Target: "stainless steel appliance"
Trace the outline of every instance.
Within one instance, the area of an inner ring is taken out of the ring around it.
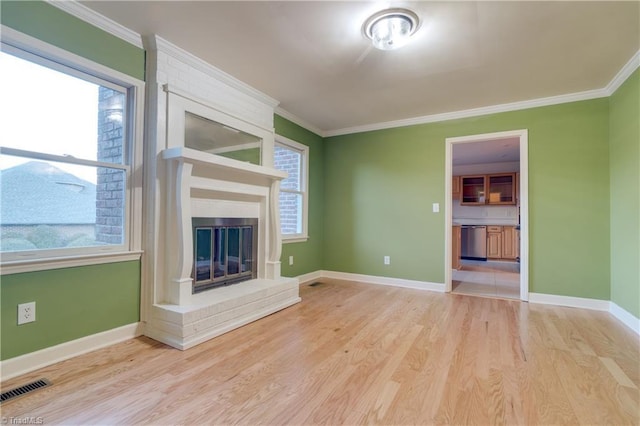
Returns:
[[[464,225],[461,228],[461,258],[465,259],[482,260],[487,260],[487,245],[486,226]]]

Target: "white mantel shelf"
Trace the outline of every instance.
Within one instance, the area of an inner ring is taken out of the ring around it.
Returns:
[[[184,147],[176,147],[166,149],[162,151],[162,158],[166,160],[177,160],[192,164],[195,166],[200,166],[209,167],[214,166],[232,171],[243,173],[251,176],[262,177],[274,180],[282,180],[287,177],[287,173],[279,170],[250,163],[227,158],[221,156],[200,151]]]

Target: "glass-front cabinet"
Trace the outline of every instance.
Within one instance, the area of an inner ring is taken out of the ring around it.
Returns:
[[[507,173],[509,174],[489,175],[487,177],[488,191],[488,204],[515,204],[515,173]]]
[[[502,174],[461,176],[462,196],[461,205],[512,205],[516,203],[515,188],[515,173],[506,173]]]
[[[485,204],[485,196],[486,176],[482,175],[482,176],[461,176],[462,195],[461,204],[464,205],[476,205]]]

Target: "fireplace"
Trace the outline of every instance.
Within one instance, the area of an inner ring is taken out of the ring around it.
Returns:
[[[258,219],[252,218],[193,218],[194,263],[192,272],[193,284],[193,294],[221,286],[229,285],[256,278],[257,274]]]
[[[227,75],[156,36],[150,36],[145,39],[147,55],[147,96],[149,108],[147,132],[148,166],[144,168],[149,196],[146,221],[142,301],[140,314],[145,335],[183,350],[300,302],[298,279],[281,276],[280,261],[282,247],[279,214],[280,183],[288,174],[273,168],[274,146],[274,109],[278,102]]]

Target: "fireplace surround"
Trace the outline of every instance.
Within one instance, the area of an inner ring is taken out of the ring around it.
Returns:
[[[274,137],[273,118],[276,101],[156,36],[146,38],[149,112],[146,131],[149,150],[146,173],[150,207],[146,214],[146,233],[141,308],[141,316],[147,336],[183,350],[299,302],[298,279],[282,277],[280,273],[281,240],[279,214],[279,188],[286,174],[273,167]],[[225,234],[226,256],[214,250],[222,245],[221,233]],[[229,253],[229,236],[234,242]]]

